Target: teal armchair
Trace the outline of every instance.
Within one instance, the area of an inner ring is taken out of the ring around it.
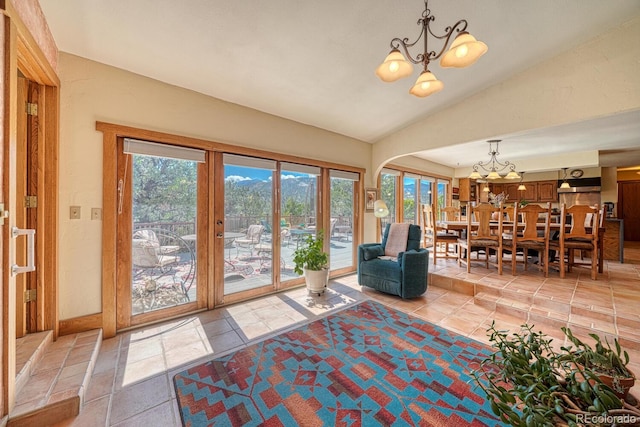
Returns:
[[[410,225],[409,230],[406,251],[398,253],[397,259],[385,259],[384,255],[389,233],[390,223],[385,229],[382,243],[369,243],[359,245],[358,250],[357,272],[358,282],[361,286],[367,286],[386,293],[400,296],[404,299],[420,296],[426,291],[428,282],[428,267],[429,253],[427,249],[420,248],[421,238],[421,231],[418,225]]]

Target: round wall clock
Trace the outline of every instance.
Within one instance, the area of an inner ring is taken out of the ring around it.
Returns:
[[[570,175],[574,178],[581,178],[583,175],[583,170],[579,169],[575,169],[571,171]]]

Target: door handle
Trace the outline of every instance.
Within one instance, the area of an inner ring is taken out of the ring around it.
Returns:
[[[12,229],[12,237],[15,238],[22,235],[27,235],[27,266],[18,266],[17,264],[13,264],[11,268],[11,272],[12,276],[16,275],[20,273],[25,273],[35,271],[35,229],[20,229],[14,226]]]

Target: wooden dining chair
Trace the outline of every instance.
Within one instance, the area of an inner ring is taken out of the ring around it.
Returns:
[[[560,270],[560,277],[564,278],[567,271],[571,272],[572,268],[575,264],[575,251],[578,250],[590,252],[590,256],[591,280],[597,280],[598,266],[598,237],[600,221],[600,212],[599,205],[592,206],[584,205],[573,205],[567,209],[566,204],[562,204],[561,208],[559,241],[551,241],[550,248],[558,250],[558,254]]]
[[[485,252],[484,264],[487,269],[490,264],[496,265],[498,269],[499,274],[502,274],[503,236],[503,215],[497,215],[498,219],[493,222],[492,217],[493,213],[503,213],[502,206],[496,207],[488,203],[481,203],[476,206],[467,205],[467,225],[466,236],[458,239],[458,265],[466,264],[467,272],[470,272],[471,256],[471,252],[478,249],[483,248]],[[494,250],[496,254],[496,262],[490,262],[490,250]]]
[[[447,221],[460,221],[461,211],[459,207],[447,206],[440,209],[442,218],[440,219]],[[438,231],[443,231],[449,234],[453,234],[459,237],[459,232],[452,230],[438,229]],[[436,224],[437,226],[437,221]]]
[[[515,222],[516,214],[516,205],[513,205],[509,206],[505,206],[504,209],[505,220],[508,221]]]
[[[444,216],[444,220],[449,221],[459,221],[460,219],[460,207],[448,206],[446,207],[441,208],[441,212],[442,212]]]
[[[548,277],[549,259],[550,231],[551,203],[547,203],[546,208],[536,204],[530,204],[520,208],[515,205],[514,214],[514,218],[521,218],[524,228],[516,221],[513,222],[512,239],[512,254],[517,254],[518,249],[522,249],[523,257],[524,270],[528,270],[528,260],[529,250],[533,250],[537,251],[539,261],[537,265],[544,273],[545,277]],[[539,232],[538,223],[541,215],[544,215],[545,226],[543,232]],[[516,275],[516,256],[514,255],[511,260],[512,268],[512,275]]]
[[[434,266],[436,263],[438,258],[458,258],[457,249],[458,235],[448,233],[442,230],[438,230],[435,212],[432,205],[424,204],[422,210],[424,230],[423,235],[424,243],[424,247],[433,247],[432,251]],[[450,251],[449,245],[454,245],[454,252]]]

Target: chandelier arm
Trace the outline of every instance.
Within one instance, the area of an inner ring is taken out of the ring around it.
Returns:
[[[494,158],[487,162],[481,161],[473,165],[473,169],[476,170],[480,168],[487,172],[494,171],[498,172],[503,171],[508,167],[512,170],[515,170],[515,164],[508,161],[502,162],[498,161],[498,160]],[[501,167],[496,167],[496,164]]]
[[[450,39],[454,35],[454,31],[458,34],[466,30],[468,23],[465,19],[461,19],[452,26],[445,29],[445,34],[439,36],[433,33],[431,29],[427,24],[426,28],[431,35],[439,40],[446,39],[439,53],[435,54],[435,51],[430,52],[430,60],[434,60],[439,58],[448,48]]]
[[[423,19],[419,19],[417,24],[422,25],[421,32],[415,40],[414,42],[409,42],[409,38],[400,39],[396,37],[392,39],[390,44],[392,49],[397,49],[402,48],[408,60],[415,64],[420,64],[424,62],[425,58],[425,53],[418,53],[414,59],[408,49],[416,45],[424,35],[425,39],[425,46],[427,37],[426,32],[427,26],[422,23]],[[433,52],[429,54],[430,57]]]

